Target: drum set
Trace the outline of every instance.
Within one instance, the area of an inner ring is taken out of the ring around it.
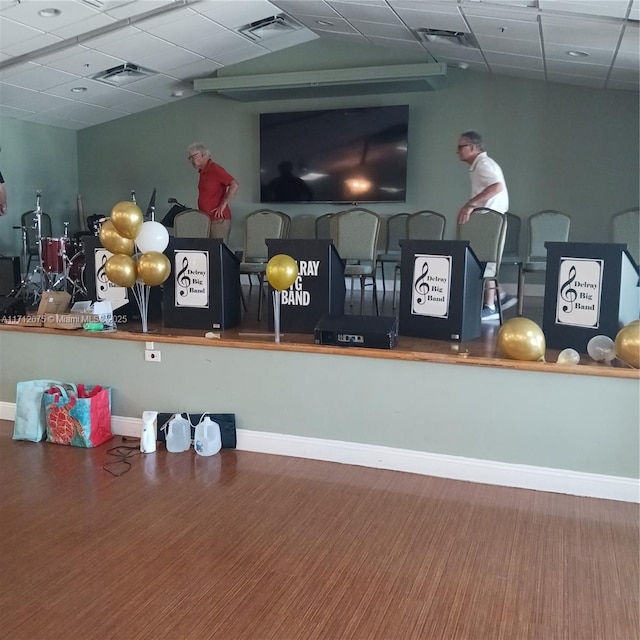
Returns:
[[[22,251],[26,269],[28,269],[29,256],[33,253],[34,245],[37,250],[37,264],[9,295],[21,298],[29,305],[37,305],[44,291],[67,291],[71,297],[71,304],[79,300],[86,300],[87,292],[84,280],[86,262],[81,241],[77,238],[73,238],[68,235],[69,222],[64,222],[64,232],[62,237],[46,237],[42,235],[44,214],[40,204],[40,192],[36,197],[36,208],[33,212],[32,225],[19,227],[22,231]],[[32,237],[32,243],[30,248],[29,241]]]

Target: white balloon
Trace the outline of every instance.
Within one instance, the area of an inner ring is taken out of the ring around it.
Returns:
[[[165,226],[158,222],[154,221],[147,221],[142,224],[139,232],[135,240],[137,246],[141,253],[145,253],[151,251],[163,252],[168,245],[169,239],[168,231]]]
[[[598,362],[611,362],[616,356],[616,350],[614,341],[609,337],[605,335],[597,335],[590,339],[587,345],[587,352],[592,359]]]
[[[557,363],[564,365],[575,365],[579,364],[580,360],[580,354],[574,349],[570,348],[566,348],[558,354]]]

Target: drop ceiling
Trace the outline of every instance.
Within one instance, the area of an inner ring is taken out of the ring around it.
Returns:
[[[317,39],[340,40],[374,48],[378,59],[380,50],[403,50],[424,56],[424,60],[494,74],[604,89],[639,91],[639,36],[640,0],[272,0],[0,0],[0,115],[77,130],[195,95],[194,80],[231,74],[231,65]],[[128,72],[126,83],[106,83],[94,77],[99,73],[124,65],[151,70],[154,74],[134,77]],[[52,15],[40,15],[44,8]],[[276,23],[268,19],[280,15]]]

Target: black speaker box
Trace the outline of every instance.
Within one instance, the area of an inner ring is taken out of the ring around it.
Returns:
[[[23,300],[18,298],[5,296],[0,296],[0,322],[9,319],[14,320],[21,316],[25,316],[26,312],[25,305]]]
[[[0,296],[7,296],[20,282],[21,277],[20,268],[20,258],[16,256],[0,256]]]
[[[394,316],[374,316],[352,315],[335,316],[325,315],[317,323],[314,333],[314,340],[315,344],[349,347],[363,347],[383,349],[392,349],[397,345],[398,337],[398,318]]]

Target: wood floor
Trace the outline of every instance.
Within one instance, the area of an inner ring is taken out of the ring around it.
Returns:
[[[0,636],[12,640],[122,639],[187,640],[411,640],[637,640],[639,636],[639,505],[459,482],[395,472],[231,450],[204,459],[191,451],[174,455],[163,449],[131,459],[131,470],[116,478],[103,469],[112,446],[137,446],[137,441],[116,439],[93,450],[11,441],[12,423],[0,421],[0,545]]]

